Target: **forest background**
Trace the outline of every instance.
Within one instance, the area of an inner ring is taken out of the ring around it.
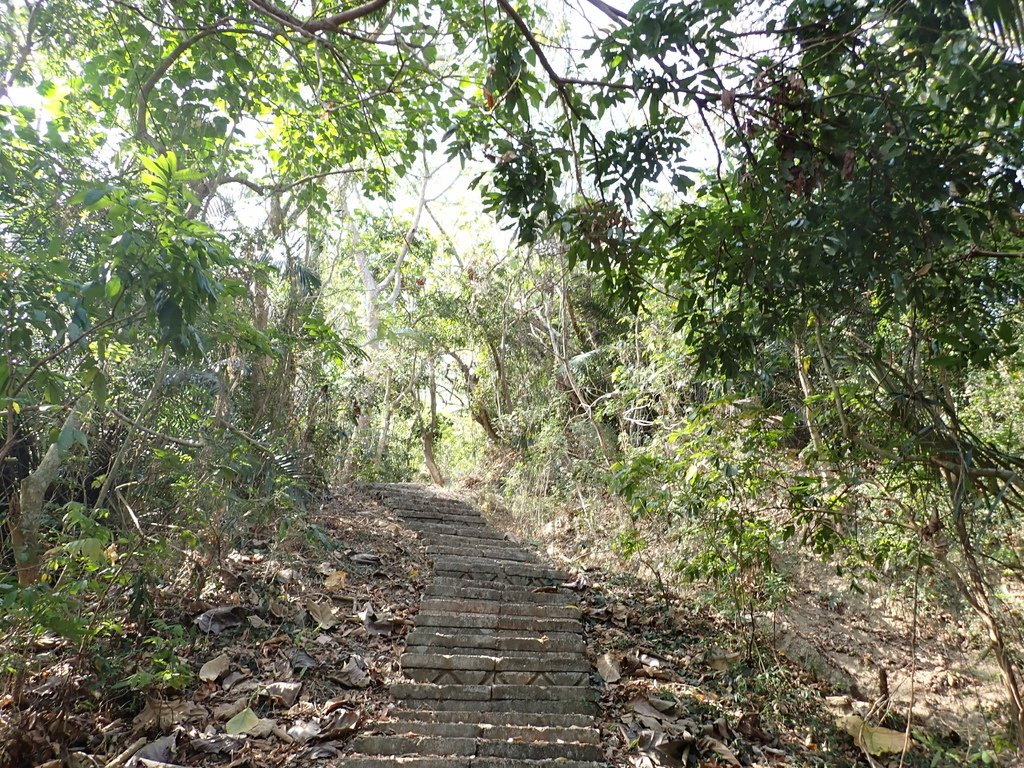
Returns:
[[[580,561],[638,569],[659,583],[692,583],[694,595],[752,633],[810,589],[824,615],[861,593],[913,609],[912,642],[920,615],[955,618],[952,645],[991,666],[1001,692],[982,719],[991,755],[1022,742],[1021,516],[1024,511],[1024,369],[1021,354],[1024,223],[1024,11],[1013,0],[642,1],[629,10],[595,0],[571,4],[371,2],[346,9],[331,3],[276,4],[273,0],[46,2],[0,2],[0,406],[4,415],[0,597],[11,686],[31,675],[29,647],[52,634],[99,653],[144,615],[168,580],[199,594],[228,553],[259,537],[317,536],[306,514],[328,489],[357,480],[413,480],[469,486],[508,509],[525,535],[543,541],[569,529]],[[154,669],[138,688],[169,682]]]

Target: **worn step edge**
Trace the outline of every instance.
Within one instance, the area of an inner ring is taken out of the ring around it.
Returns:
[[[391,711],[390,718],[394,722],[469,723],[483,725],[510,727],[518,726],[523,727],[545,726],[591,728],[595,727],[593,716],[579,713],[560,714],[556,713],[498,712],[488,712],[477,709],[455,709],[434,712],[418,709],[401,708]]]
[[[442,599],[426,596],[420,602],[419,613],[450,613],[490,615],[501,615],[511,617],[533,617],[547,619],[580,619],[583,611],[577,606],[567,606],[528,602],[507,602],[499,600],[460,599]]]
[[[567,653],[545,658],[541,657],[530,657],[512,658],[496,654],[480,655],[468,655],[437,653],[412,653],[407,651],[399,658],[404,669],[421,668],[443,670],[467,670],[533,672],[591,672],[591,664],[579,654]]]
[[[471,758],[467,757],[444,758],[432,757],[356,757],[344,757],[336,764],[341,768],[471,768]],[[494,765],[487,768],[496,768]]]
[[[340,768],[550,768],[607,768],[607,764],[602,762],[563,760],[524,760],[490,757],[449,757],[445,758],[431,757],[365,757],[358,756],[342,758],[336,765]]]
[[[509,563],[497,564],[485,557],[477,557],[470,555],[446,555],[433,558],[436,570],[452,570],[465,571],[469,569],[474,569],[482,571],[497,571],[513,575],[519,575],[558,579],[568,581],[571,577],[568,572],[538,564],[528,563]]]
[[[561,672],[549,671],[535,672],[519,671],[413,668],[403,670],[405,678],[416,682],[440,684],[533,685],[562,686],[584,686],[591,684],[591,675],[586,672]]]
[[[490,741],[509,741],[539,743],[563,742],[577,744],[600,744],[600,733],[595,727],[569,726],[506,726],[481,723],[462,723],[415,721],[389,722],[374,724],[373,731],[388,735],[404,735],[472,738],[483,738]]]
[[[364,735],[356,738],[352,745],[354,750],[365,755],[396,757],[421,755],[428,756],[470,756],[503,758],[521,760],[551,760],[556,759],[599,760],[604,756],[598,745],[563,742],[520,742],[461,737],[404,735]]]
[[[524,563],[533,564],[537,562],[537,557],[513,546],[505,547],[484,547],[474,546],[472,548],[475,554],[496,562],[507,563]],[[465,554],[467,547],[458,545],[446,545],[430,544],[425,548],[427,555],[434,557],[457,557]]]
[[[473,629],[495,631],[507,631],[548,634],[553,633],[569,633],[582,634],[582,623],[577,619],[555,618],[546,618],[531,616],[506,616],[498,614],[474,613],[429,613],[421,611],[417,616],[415,622],[417,628]]]
[[[407,703],[422,700],[443,700],[451,702],[502,702],[507,701],[516,703],[533,702],[587,702],[592,703],[596,701],[596,692],[588,686],[509,685],[505,684],[490,685],[431,684],[429,683],[393,683],[390,688],[391,696]]]
[[[424,593],[425,598],[434,599],[457,599],[500,601],[508,601],[514,603],[532,603],[546,605],[573,606],[579,611],[579,600],[575,594],[567,592],[537,591],[532,589],[512,588],[502,589],[440,584],[436,581],[428,586]]]
[[[528,649],[524,650],[508,649],[497,650],[492,647],[477,647],[433,645],[421,645],[407,645],[405,651],[409,653],[426,655],[442,653],[465,656],[492,656],[498,652],[502,657],[512,659],[538,659],[543,660],[557,658],[565,654],[571,654],[582,659],[583,648],[551,651],[547,650]]]
[[[430,713],[453,711],[463,711],[471,703],[477,712],[503,713],[595,715],[598,710],[596,702],[583,700],[567,701],[534,700],[516,699],[512,700],[478,701],[453,700],[447,699],[403,699],[403,706],[409,709],[420,709]]]
[[[428,649],[425,652],[435,652],[442,648],[456,655],[472,655],[473,650],[497,651],[505,655],[511,651],[532,652],[540,655],[547,652],[562,653],[583,653],[585,647],[583,638],[568,634],[563,638],[527,638],[517,635],[509,636],[485,635],[480,631],[473,635],[437,635],[416,631],[407,638],[407,647]]]
[[[472,756],[476,754],[477,742],[475,738],[457,737],[382,735],[363,735],[355,738],[352,745],[354,750],[363,754],[374,756],[392,756],[396,757],[418,755],[445,756]]]

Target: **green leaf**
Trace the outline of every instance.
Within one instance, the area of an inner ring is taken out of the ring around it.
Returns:
[[[253,711],[252,709],[247,707],[226,722],[225,727],[225,732],[229,735],[237,735],[250,732],[259,725],[260,719]]]
[[[122,280],[115,274],[113,274],[106,283],[105,292],[107,299],[113,299],[120,295],[123,289]]]
[[[929,359],[924,363],[932,368],[948,369],[956,369],[965,367],[966,362],[963,357],[955,355],[940,355]]]

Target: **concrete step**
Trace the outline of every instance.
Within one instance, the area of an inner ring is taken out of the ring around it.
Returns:
[[[450,528],[454,530],[433,530],[421,525],[422,530],[417,531],[418,535],[430,545],[462,547],[464,552],[466,547],[483,547],[515,549],[519,551],[530,552],[518,543],[498,534],[490,528],[474,528],[470,530],[459,530],[453,526],[434,526],[433,528]]]
[[[415,626],[422,629],[438,627],[452,629],[470,629],[504,631],[517,631],[523,633],[582,633],[582,623],[576,619],[550,618],[541,618],[533,616],[508,616],[496,614],[474,613],[426,613],[422,611],[416,616]]]
[[[462,572],[494,572],[512,575],[520,575],[548,579],[560,582],[570,581],[571,576],[567,572],[533,563],[496,563],[487,557],[475,557],[470,552],[458,555],[438,556],[434,558],[434,566],[436,571],[448,570]]]
[[[519,588],[533,588],[553,586],[557,586],[563,582],[559,577],[554,579],[541,576],[530,576],[490,571],[483,572],[474,570],[463,571],[434,569],[434,582],[456,586],[460,585],[477,587],[492,588],[512,587]]]
[[[407,699],[402,702],[405,707],[411,709],[419,709],[432,713],[464,711],[470,703],[478,713],[502,713],[559,715],[566,714],[585,715],[594,716],[598,710],[596,702],[581,700],[526,700],[516,699],[468,702],[464,700],[445,699]]]
[[[590,672],[565,672],[549,671],[545,672],[521,671],[439,669],[427,668],[410,668],[403,671],[404,676],[410,680],[421,683],[467,685],[567,686],[589,686],[592,682]]]
[[[367,735],[355,737],[352,744],[354,751],[370,756],[405,756],[420,755],[443,756],[472,756],[476,754],[477,740],[473,738],[442,736]]]
[[[588,687],[580,686],[507,685],[443,685],[419,683],[394,683],[390,690],[393,697],[403,701],[408,705],[419,700],[443,700],[449,702],[474,702],[494,703],[510,701],[520,704],[543,702],[584,703],[595,703],[596,693]]]
[[[531,603],[550,605],[569,605],[578,606],[578,597],[569,591],[543,592],[528,588],[509,587],[503,588],[469,586],[460,582],[453,585],[441,583],[436,580],[425,589],[424,596],[428,598],[459,600],[479,600],[496,602]]]
[[[497,671],[591,672],[591,667],[588,661],[578,654],[570,653],[530,657],[516,657],[428,653],[424,654],[405,652],[400,659],[404,670],[421,668],[438,669],[453,669]]]
[[[411,757],[366,757],[357,756],[343,758],[334,764],[342,768],[557,768],[607,768],[606,763],[587,761],[563,760],[523,760],[495,757],[425,757],[421,756]]]
[[[418,494],[396,493],[384,493],[383,498],[387,505],[397,507],[404,506],[464,510],[476,512],[477,508],[472,504],[464,500],[447,498],[426,494]]]
[[[378,724],[374,727],[375,731],[388,735],[404,735],[485,739],[491,741],[507,741],[541,743],[563,742],[577,744],[600,744],[600,733],[596,728],[575,726],[560,727],[544,726],[522,726],[494,725],[478,723],[430,722],[405,721]]]
[[[341,768],[470,768],[471,757],[454,757],[450,758],[428,757],[374,757],[357,756],[343,758],[335,764]]]
[[[539,618],[546,619],[579,619],[582,614],[580,607],[496,600],[442,599],[427,597],[420,602],[420,613],[436,613],[440,614],[455,613],[482,615],[496,615]]]
[[[477,759],[491,757],[519,761],[549,761],[563,759],[578,761],[601,761],[604,756],[600,746],[593,744],[553,743],[542,743],[482,740],[477,742],[476,751]],[[473,765],[480,765],[475,760]]]
[[[473,556],[501,562],[511,562],[536,563],[536,557],[513,545],[496,547],[471,545],[470,547],[460,542],[447,545],[435,544],[428,544],[426,548],[427,554],[436,557],[462,557],[468,552],[472,552]]]
[[[404,526],[424,535],[434,534],[456,536],[469,540],[482,539],[497,541],[506,541],[504,535],[486,526],[472,526],[468,528],[453,524],[419,518],[411,519],[402,520]]]
[[[407,735],[369,735],[357,737],[352,744],[355,751],[370,756],[468,756],[504,758],[515,760],[549,760],[564,759],[598,761],[602,759],[603,754],[599,746],[594,744],[522,742],[457,737],[446,737]]]
[[[582,653],[585,647],[582,637],[576,633],[550,633],[540,637],[529,637],[520,632],[486,632],[478,630],[471,633],[447,632],[440,630],[436,632],[417,627],[406,638],[407,649],[418,646],[430,648],[473,649],[504,652],[509,651],[528,651],[538,653],[551,652],[560,653],[571,652]],[[458,650],[452,650],[452,654],[457,654]]]
[[[453,709],[445,711],[431,712],[418,709],[403,708],[392,711],[391,720],[397,723],[415,723],[419,722],[442,723],[470,723],[483,726],[506,727],[545,727],[594,728],[594,717],[584,714],[531,713],[523,712],[488,712],[477,709]]]
[[[404,652],[418,654],[428,654],[445,653],[469,656],[490,656],[499,655],[505,658],[516,659],[524,659],[533,658],[542,660],[561,656],[565,653],[570,653],[581,658],[582,650],[564,651],[539,651],[535,649],[517,650],[506,649],[498,651],[492,648],[481,647],[455,646],[444,646],[435,644],[430,646],[424,645],[407,645]]]
[[[418,510],[397,509],[395,512],[401,521],[416,521],[430,524],[449,525],[459,528],[466,528],[470,529],[487,526],[486,520],[478,515],[466,515]]]

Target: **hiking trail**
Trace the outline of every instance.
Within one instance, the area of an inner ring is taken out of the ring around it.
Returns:
[[[554,765],[560,768],[605,768],[604,757],[594,719],[597,697],[591,681],[591,666],[585,657],[581,611],[573,594],[560,587],[570,576],[539,561],[536,556],[495,530],[471,504],[445,496],[426,486],[410,484],[381,484],[361,486],[395,512],[405,526],[425,540],[434,570],[401,659],[404,680],[390,689],[398,704],[388,721],[377,723],[352,743],[356,754],[341,761],[346,768],[382,768],[399,765],[414,768],[505,768]]]

